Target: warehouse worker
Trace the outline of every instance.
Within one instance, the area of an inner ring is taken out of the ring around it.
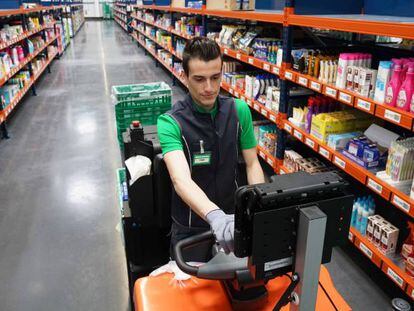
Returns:
[[[234,194],[237,187],[236,179],[239,149],[240,149],[246,164],[247,179],[249,184],[264,183],[264,175],[256,154],[256,143],[250,110],[244,101],[227,97],[219,96],[223,61],[220,49],[216,42],[206,38],[198,37],[188,41],[183,53],[183,64],[185,82],[189,91],[185,99],[176,103],[169,112],[159,117],[157,125],[160,142],[165,162],[173,184],[173,190],[171,211],[172,217],[171,246],[173,247],[179,240],[205,231],[210,228],[225,252],[233,251],[234,219]]]

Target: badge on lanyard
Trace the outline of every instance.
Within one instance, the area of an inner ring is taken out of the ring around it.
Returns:
[[[193,154],[193,158],[192,165],[195,166],[203,166],[210,165],[211,163],[211,152],[209,151],[205,151],[204,148],[204,141],[202,140],[200,140],[200,152],[195,153]]]

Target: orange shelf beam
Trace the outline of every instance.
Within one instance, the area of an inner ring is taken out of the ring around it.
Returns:
[[[414,298],[413,293],[414,283],[414,279],[405,272],[403,265],[403,260],[401,257],[392,259],[384,254],[370,241],[366,237],[361,235],[359,231],[352,227],[350,229],[349,238],[352,243],[367,257],[379,268],[398,286],[404,291],[412,298]]]
[[[305,15],[287,14],[287,24],[290,25],[300,26],[324,29],[343,31],[383,36],[400,37],[410,39],[414,39],[414,23],[406,22],[408,23],[403,22],[379,20],[373,20],[361,15],[357,18],[341,18],[325,16],[313,16]]]
[[[137,5],[136,8],[141,9],[159,10],[163,11],[184,13],[191,14],[203,15],[227,18],[242,20],[251,20],[272,23],[282,24],[284,20],[284,16],[283,12],[270,12],[272,13],[249,11],[236,11],[216,10],[198,9],[182,7],[161,6],[151,5]]]

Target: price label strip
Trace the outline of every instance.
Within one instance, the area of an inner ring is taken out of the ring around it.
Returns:
[[[367,111],[371,111],[371,103],[367,101],[360,99],[358,99],[357,102],[357,107],[363,110]]]
[[[290,133],[292,132],[292,128],[289,124],[285,123],[284,125],[284,129]]]
[[[263,63],[263,69],[267,71],[270,71],[270,65],[267,63]]]
[[[401,114],[397,113],[387,109],[385,109],[384,118],[388,120],[392,121],[399,124],[400,122],[401,124]]]
[[[312,139],[308,138],[305,139],[305,144],[313,149],[315,148],[315,143]]]
[[[328,151],[325,149],[321,147],[320,146],[319,152],[321,155],[328,159],[329,159],[330,155],[329,151]]]
[[[325,92],[326,95],[331,97],[336,98],[337,94],[337,90],[329,87],[326,87]]]
[[[310,86],[311,89],[316,91],[319,92],[321,91],[321,84],[314,81],[311,81]]]
[[[307,87],[308,83],[308,79],[303,77],[299,77],[298,80],[298,84],[302,85],[303,86]]]
[[[409,213],[410,211],[410,204],[396,195],[394,194],[392,199],[392,203],[398,207],[402,209],[406,212]]]
[[[351,104],[352,102],[352,96],[346,93],[340,92],[339,93],[339,100],[348,104]]]
[[[366,245],[361,242],[359,246],[360,250],[367,256],[371,259],[372,259],[373,253]]]
[[[343,169],[347,168],[346,167],[346,162],[339,158],[340,157],[335,156],[334,163],[336,164]]]
[[[387,269],[387,275],[393,280],[401,287],[403,287],[404,281],[396,272],[389,267]]]
[[[293,136],[300,140],[302,140],[303,136],[301,132],[300,132],[295,129],[293,133]]]
[[[368,178],[367,186],[376,192],[380,194],[382,194],[383,188],[382,186],[370,178]]]

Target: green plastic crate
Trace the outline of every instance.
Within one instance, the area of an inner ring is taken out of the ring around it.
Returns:
[[[165,82],[155,82],[157,83],[139,84],[135,85],[113,86],[112,91],[113,98],[115,102],[115,111],[117,130],[117,135],[119,144],[122,150],[123,146],[122,132],[123,134],[133,121],[140,121],[142,125],[155,125],[159,116],[169,110],[170,110],[172,102],[172,93],[170,88]]]
[[[112,86],[112,92],[114,99],[117,103],[125,102],[127,103],[131,102],[135,102],[138,100],[150,99],[155,100],[160,104],[168,102],[169,97],[171,102],[172,93],[171,88],[164,82],[156,82],[152,83],[130,85]]]

